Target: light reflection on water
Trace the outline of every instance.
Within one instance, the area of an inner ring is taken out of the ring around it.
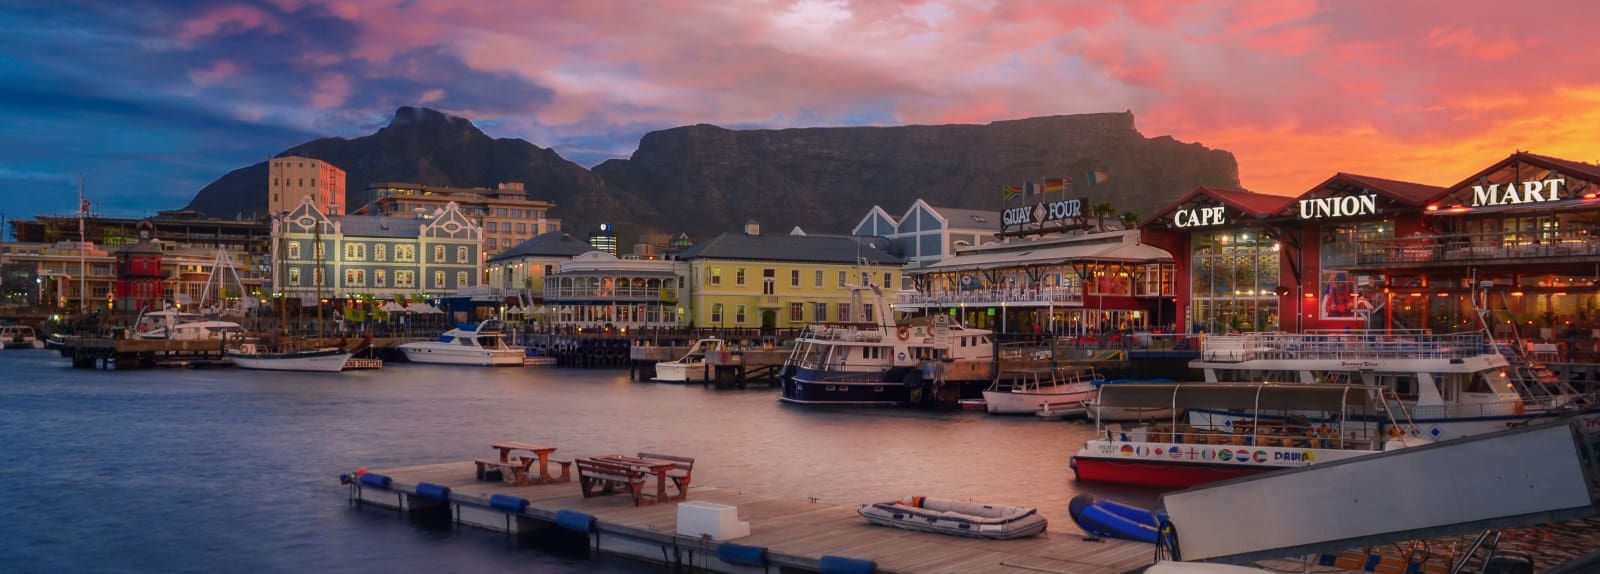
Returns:
[[[51,351],[0,352],[0,490],[12,495],[0,512],[0,565],[41,572],[100,570],[149,572],[392,570],[482,570],[504,566],[549,571],[655,572],[659,569],[616,559],[573,561],[510,547],[501,535],[467,529],[443,533],[413,529],[393,513],[351,510],[336,476],[357,469],[465,460],[490,454],[489,441],[511,439],[554,443],[565,456],[654,450],[697,457],[696,484],[852,505],[914,494],[1039,507],[1057,531],[1073,529],[1065,507],[1077,488],[1066,461],[1093,430],[1085,424],[954,411],[815,409],[779,404],[774,390],[714,391],[702,387],[630,382],[623,371],[537,368],[497,369],[392,364],[383,370],[333,374],[269,373],[238,370],[159,370],[120,372],[73,370]],[[1137,504],[1154,503],[1154,491],[1095,486],[1090,492]]]

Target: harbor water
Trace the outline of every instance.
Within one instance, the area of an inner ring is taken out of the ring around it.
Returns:
[[[1065,507],[1081,490],[1143,506],[1156,502],[1156,491],[1074,483],[1066,460],[1093,432],[1088,424],[969,412],[796,407],[778,403],[776,390],[719,391],[696,386],[630,382],[624,370],[444,367],[392,363],[381,370],[326,374],[247,371],[237,369],[114,371],[74,370],[52,351],[0,351],[0,490],[12,498],[0,508],[0,561],[6,572],[427,571],[661,572],[665,568],[613,557],[573,559],[516,547],[499,534],[466,528],[443,532],[413,528],[395,512],[352,508],[336,477],[364,466],[378,468],[482,458],[494,454],[488,443],[504,439],[551,443],[565,456],[651,451],[694,456],[696,484],[839,504],[855,504],[920,495],[1032,506],[1052,520],[1051,530],[1074,531]]]

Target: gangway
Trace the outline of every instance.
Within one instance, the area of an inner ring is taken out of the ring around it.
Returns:
[[[1534,525],[1595,515],[1597,465],[1581,419],[1571,419],[1263,474],[1168,493],[1161,497],[1170,521],[1168,549],[1174,560],[1243,564],[1271,558],[1284,558],[1478,531]]]

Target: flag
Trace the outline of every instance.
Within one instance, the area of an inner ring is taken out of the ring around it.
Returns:
[[[1022,186],[1010,185],[1002,187],[1003,194],[1005,200],[1009,200],[1023,193],[1023,189]]]
[[[1050,193],[1065,192],[1068,179],[1045,179],[1043,185],[1043,193]]]
[[[1091,169],[1085,175],[1085,184],[1090,186],[1105,183],[1108,178],[1108,172],[1103,169]]]
[[[1029,181],[1024,183],[1025,191],[1025,196],[1033,196],[1041,193],[1041,185],[1038,183]]]

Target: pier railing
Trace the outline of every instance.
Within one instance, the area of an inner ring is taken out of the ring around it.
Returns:
[[[1465,358],[1491,352],[1483,333],[1430,334],[1424,331],[1409,330],[1405,331],[1315,331],[1301,334],[1289,333],[1252,333],[1232,335],[1212,335],[1204,338],[1201,349],[1203,359],[1213,361],[1239,361],[1265,359],[1321,359],[1325,360],[1410,358],[1439,359]]]
[[[903,306],[943,306],[967,304],[976,305],[990,305],[1004,303],[1074,306],[1083,304],[1084,296],[1082,289],[1056,288],[1036,289],[957,291],[942,291],[923,293],[898,293],[896,304]]]

